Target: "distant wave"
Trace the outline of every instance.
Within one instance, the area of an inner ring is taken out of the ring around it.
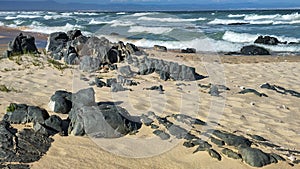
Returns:
[[[245,16],[247,14],[229,14],[228,17],[231,18],[240,18]]]
[[[226,31],[223,36],[222,39],[230,42],[243,43],[252,43],[256,40],[258,36],[261,36],[261,34],[256,34],[242,33],[238,33],[231,31]],[[299,39],[292,37],[279,36],[273,35],[262,35],[265,36],[269,36],[276,37],[279,41],[286,42],[284,41],[291,42],[299,42],[300,40],[300,39]]]
[[[23,31],[31,32],[35,32],[42,33],[50,34],[54,32],[59,32],[63,31],[66,32],[70,30],[79,29],[85,28],[83,26],[77,25],[73,25],[68,23],[64,26],[57,26],[53,27],[45,26],[42,25],[37,23],[33,23],[33,24],[26,27]]]
[[[130,16],[134,16],[137,17],[149,15],[157,14],[157,12],[138,12],[140,13],[135,13]]]
[[[72,14],[79,15],[83,15],[92,16],[96,16],[102,13],[87,12],[75,12]]]
[[[42,16],[38,15],[25,15],[21,14],[23,15],[12,16],[8,16],[4,18],[7,20],[11,20],[21,18],[30,19],[39,18]]]
[[[89,22],[89,25],[97,25],[106,24],[110,24],[110,26],[115,27],[122,26],[126,27],[127,26],[131,26],[135,25],[135,23],[130,21],[115,20],[109,21],[100,21],[93,19]]]
[[[131,26],[129,30],[128,31],[128,32],[133,33],[145,33],[160,34],[168,33],[172,31],[174,29],[167,27],[152,27],[136,26]]]
[[[125,15],[127,13],[125,12],[119,12],[115,14],[119,15]]]
[[[225,19],[215,19],[209,22],[208,23],[208,24],[215,25],[223,25],[238,24],[249,24],[250,22],[243,20],[226,19]]]
[[[162,18],[146,17],[144,16],[139,18],[136,20],[152,21],[167,22],[190,22],[199,21],[203,21],[207,19],[208,18],[193,18],[189,19],[177,18]]]

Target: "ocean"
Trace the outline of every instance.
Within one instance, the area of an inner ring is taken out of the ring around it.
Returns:
[[[170,49],[186,48],[188,47],[195,48],[200,52],[228,52],[239,51],[242,46],[253,44],[256,38],[261,35],[268,35],[278,38],[280,41],[293,42],[293,44],[280,44],[275,46],[265,45],[259,45],[268,49],[274,53],[296,53],[300,52],[300,10],[244,10],[236,11],[209,11],[163,12],[119,12],[75,11],[66,12],[52,11],[0,11],[0,26],[5,26],[13,28],[19,28],[25,31],[32,32],[37,32],[49,34],[53,32],[62,31],[66,31],[74,29],[80,29],[87,36],[104,36],[113,42],[121,40],[125,42],[130,42],[142,47],[153,47],[153,45],[163,45]]]

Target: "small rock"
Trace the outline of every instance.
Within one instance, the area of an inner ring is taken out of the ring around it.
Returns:
[[[221,156],[218,152],[213,149],[209,149],[207,150],[209,154],[212,158],[215,158],[219,160],[220,162],[221,160]]]
[[[157,130],[153,131],[153,133],[154,134],[158,136],[163,140],[168,140],[170,137],[170,135],[161,130]]]

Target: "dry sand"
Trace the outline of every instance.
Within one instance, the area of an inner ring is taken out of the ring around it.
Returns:
[[[191,86],[175,86],[181,82],[161,81],[156,74],[134,77],[141,84],[130,88],[134,91],[111,93],[109,88],[94,88],[96,92],[96,102],[114,102],[125,108],[133,115],[140,115],[150,110],[160,115],[167,115],[180,112],[194,116],[208,122],[214,121],[220,124],[215,127],[212,122],[210,127],[238,133],[242,135],[251,134],[256,134],[286,148],[300,150],[300,108],[299,103],[300,99],[289,95],[284,95],[265,89],[260,89],[260,85],[267,82],[300,92],[300,56],[228,56],[213,54],[182,54],[174,52],[168,52],[164,53],[151,50],[146,50],[150,57],[154,57],[174,61],[196,67],[198,73],[210,77],[205,79],[193,82],[182,82]],[[230,159],[222,155],[222,161],[218,161],[209,157],[208,152],[200,152],[193,154],[194,148],[188,149],[182,146],[183,140],[172,140],[167,143],[159,140],[148,127],[142,127],[136,135],[127,136],[122,139],[94,141],[88,137],[76,137],[72,136],[64,137],[55,134],[51,148],[41,160],[32,164],[31,168],[54,168],[124,168],[202,168],[207,169],[224,168],[228,169],[253,168],[240,161]],[[116,77],[116,72],[87,74],[78,71],[76,66],[62,71],[55,68],[47,62],[47,56],[37,58],[30,56],[23,56],[18,65],[14,60],[4,59],[0,60],[0,85],[5,85],[18,91],[8,93],[0,92],[0,118],[4,115],[7,106],[13,102],[39,106],[46,109],[52,114],[47,105],[52,94],[58,90],[65,90],[75,92],[82,88],[89,87],[87,82],[80,80],[81,76],[92,79],[95,75],[105,78]],[[221,98],[212,97],[203,89],[196,86],[200,84],[207,84],[210,83],[226,84],[231,90],[223,93]],[[251,94],[237,94],[240,90],[240,86],[257,89],[270,97],[261,97]],[[268,169],[289,168],[300,168],[299,164],[294,167],[285,162],[276,163],[262,168]],[[165,94],[161,95],[156,91],[146,91],[141,88],[162,84],[165,90]],[[6,43],[8,37],[16,36],[20,31],[8,29],[5,34],[0,34]],[[45,36],[41,35],[36,39],[45,40]],[[267,152],[276,151],[259,147]],[[0,45],[1,51],[8,46]],[[131,158],[127,156],[142,157],[144,158]],[[63,118],[67,118],[67,115],[59,115]]]
[[[147,50],[151,57],[156,57],[168,60],[173,60],[196,67],[198,73],[211,77],[195,82],[183,82],[192,86],[181,86],[182,90],[177,87],[175,82],[169,81],[165,82],[160,80],[157,75],[138,76],[134,79],[142,84],[132,88],[133,92],[110,93],[109,88],[94,88],[96,92],[96,100],[100,102],[109,101],[115,102],[126,108],[132,115],[139,115],[151,110],[161,115],[166,115],[179,112],[182,107],[185,113],[195,116],[205,121],[215,121],[220,124],[216,128],[238,133],[243,135],[247,133],[260,135],[274,143],[290,149],[300,150],[300,115],[299,98],[280,94],[258,87],[265,82],[300,91],[299,75],[300,71],[300,62],[292,57],[286,57],[291,62],[279,62],[276,58],[266,57],[254,57],[259,63],[240,59],[244,56],[231,57],[228,62],[223,63],[226,59],[217,55],[192,54],[181,57],[175,57],[180,54],[171,52],[163,53]],[[136,136],[128,136],[124,138],[142,140],[142,143],[122,148],[122,141],[110,140],[99,146],[88,137],[76,137],[72,136],[62,137],[58,135],[54,136],[54,141],[50,149],[41,160],[32,164],[32,168],[145,168],[234,168],[253,168],[240,161],[229,159],[223,155],[222,161],[213,160],[206,152],[192,153],[196,148],[188,149],[182,146],[182,141],[174,141],[170,147],[159,146],[162,142],[158,141],[147,127],[143,127]],[[9,59],[0,59],[0,82],[21,92],[0,93],[0,116],[4,115],[6,106],[11,102],[22,103],[43,107],[51,113],[47,105],[50,97],[56,90],[66,90],[75,92],[81,88],[88,87],[87,82],[78,79],[83,76],[89,78],[90,75],[78,71],[76,67],[61,71],[54,68],[47,62],[45,57],[37,58],[30,56],[22,56],[21,66]],[[207,84],[211,82],[224,82],[231,90],[222,94],[224,99],[219,102],[215,97],[211,97],[205,90],[198,88],[196,84]],[[259,97],[252,94],[236,94],[240,90],[239,86],[243,86],[256,89],[268,95],[269,97]],[[160,95],[155,91],[143,91],[142,87],[148,87],[162,83],[166,91],[164,95]],[[153,157],[135,158],[129,158],[110,152],[133,153],[146,153],[141,155],[146,157],[148,153],[154,153]],[[277,164],[269,165],[263,168],[293,168],[284,161]],[[102,73],[99,75],[105,78],[116,76],[115,72]],[[155,140],[154,145],[146,143],[147,138]],[[33,66],[32,62],[41,62],[40,66]],[[259,61],[259,59],[268,60],[268,63]],[[212,106],[216,102],[222,105]],[[106,147],[111,151],[105,151]],[[283,105],[289,109],[284,109]],[[224,111],[221,110],[224,105]],[[270,152],[267,148],[265,151]]]

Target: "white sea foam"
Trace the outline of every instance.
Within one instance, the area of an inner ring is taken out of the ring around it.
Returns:
[[[137,17],[149,15],[157,14],[157,12],[138,12],[140,13],[135,13],[130,16],[134,16]]]
[[[226,31],[223,36],[222,39],[230,42],[241,43],[252,43],[256,40],[258,36],[269,36],[276,37],[279,41],[283,42],[287,41],[288,42],[299,42],[300,40],[300,39],[292,37],[279,36],[273,35],[266,35],[256,34],[242,33],[238,33],[230,31]]]
[[[125,12],[119,12],[115,14],[119,15],[125,15],[127,13]]]
[[[231,18],[240,18],[245,16],[245,14],[229,14],[228,17]]]
[[[22,20],[14,20],[14,22],[16,25],[20,25],[26,21]]]
[[[12,16],[8,16],[4,18],[7,20],[11,20],[21,18],[28,19],[32,19],[42,17],[39,15],[25,15],[21,14],[23,15]]]
[[[137,20],[152,21],[167,22],[188,22],[199,21],[203,21],[207,19],[208,18],[200,18],[202,17],[198,18],[185,19],[181,18],[169,18],[171,17],[167,18],[156,18],[143,16],[143,17],[138,18]]]
[[[36,32],[48,34],[55,32],[62,32],[60,31],[66,32],[70,30],[78,29],[82,29],[84,27],[79,25],[73,25],[68,23],[64,26],[58,26],[52,27],[39,25],[37,24],[33,24],[27,27],[24,31],[31,32]]]
[[[246,15],[244,18],[244,20],[254,20],[269,19],[273,19],[277,17],[281,17],[280,16],[279,14],[273,15],[264,15],[250,14],[251,15]]]
[[[118,20],[114,20],[110,22],[111,26],[114,27],[120,27],[118,26],[126,27],[135,25],[135,23],[131,21],[126,21]]]
[[[4,26],[5,24],[4,23],[0,21],[0,26]]]
[[[87,12],[75,12],[72,14],[79,15],[85,15],[92,16],[96,16],[102,13]]]
[[[131,26],[129,30],[128,31],[128,32],[135,33],[143,33],[143,32],[145,33],[160,34],[168,33],[172,31],[174,29],[167,27],[152,27],[136,26]]]
[[[215,25],[222,25],[237,24],[248,24],[249,22],[244,20],[228,19],[215,19],[209,22],[208,23],[208,24]]]
[[[95,25],[104,24],[108,24],[112,22],[110,21],[100,21],[93,19],[89,22],[89,25]]]

